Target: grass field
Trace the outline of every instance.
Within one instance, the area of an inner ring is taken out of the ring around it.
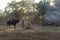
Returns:
[[[17,26],[17,29],[14,29],[12,25],[10,29],[5,26],[0,26],[0,40],[60,40],[60,27],[55,27],[47,26],[41,27],[43,26],[32,26],[32,29],[22,29],[22,27]]]

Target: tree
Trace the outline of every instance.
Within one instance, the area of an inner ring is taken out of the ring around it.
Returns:
[[[41,1],[40,1],[37,6],[38,12],[39,12],[37,16],[39,16],[39,18],[42,17],[42,23],[43,21],[46,13],[47,7],[46,9],[45,1],[44,3]]]
[[[23,9],[23,4],[22,3],[24,2],[18,2],[12,1],[10,4],[9,2],[6,8],[5,7],[6,16],[9,18],[19,18],[20,19],[22,15],[21,14],[23,11],[22,7]],[[21,6],[21,4],[22,4],[22,5]]]
[[[20,18],[24,17],[25,19],[29,21],[33,20],[35,16],[37,13],[37,8],[36,10],[37,4],[38,3],[32,3],[34,2],[29,3],[28,1],[23,1],[23,0],[19,2],[14,2],[14,1],[10,3],[9,2],[6,8],[5,7],[6,13],[8,18],[12,18],[15,17]]]

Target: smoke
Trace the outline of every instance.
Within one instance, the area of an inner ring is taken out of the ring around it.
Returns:
[[[51,23],[60,24],[60,0],[54,0],[54,4],[55,2],[54,6],[56,7],[54,7],[50,5],[47,6],[47,10],[48,8],[47,12],[48,11],[46,16],[45,19],[46,24],[47,23]]]

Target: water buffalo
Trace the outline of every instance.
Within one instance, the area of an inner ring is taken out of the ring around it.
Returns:
[[[10,25],[14,25],[15,30],[16,29],[16,25],[19,21],[19,19],[9,19],[7,22],[7,28],[9,26],[10,29]]]

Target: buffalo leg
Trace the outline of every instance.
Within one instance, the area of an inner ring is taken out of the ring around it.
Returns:
[[[14,24],[14,28],[16,29],[16,24]]]

